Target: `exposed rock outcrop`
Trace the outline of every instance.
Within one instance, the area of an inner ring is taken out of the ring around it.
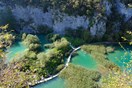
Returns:
[[[94,24],[90,29],[90,32],[93,37],[95,37],[95,36],[99,38],[102,38],[106,31],[106,21],[102,19],[98,20],[96,20]]]
[[[32,33],[38,33],[39,31],[37,30],[38,26],[46,26],[51,28],[55,31],[54,32],[61,34],[64,34],[65,30],[68,29],[76,30],[78,27],[82,27],[82,28],[90,30],[91,35],[95,37],[97,37],[96,36],[101,38],[105,33],[107,29],[106,25],[108,25],[108,20],[100,19],[99,20],[97,19],[92,26],[90,25],[91,21],[91,19],[95,18],[99,13],[97,12],[93,12],[97,15],[95,15],[91,17],[85,15],[81,16],[77,15],[76,16],[70,15],[67,14],[58,10],[49,9],[46,11],[42,11],[44,10],[40,7],[30,6],[24,6],[26,7],[16,5],[12,5],[8,4],[11,5],[7,7],[9,7],[11,7],[12,14],[13,14],[18,24],[20,24],[20,28],[19,28],[16,30],[20,29],[19,31],[23,32]],[[114,10],[115,8],[120,15],[121,15],[124,20],[124,22],[130,21],[132,17],[132,8],[125,7],[127,6],[119,0],[114,1],[102,0],[101,6],[102,4],[104,7],[105,13],[102,15],[107,18],[108,17],[114,17],[113,13],[114,13],[112,9],[114,5]],[[4,9],[8,6],[4,3],[0,3],[0,10]],[[116,20],[115,24],[118,23],[120,23],[120,19],[119,22],[115,19]],[[122,24],[117,25],[119,26]],[[120,30],[120,26],[119,29],[118,31]],[[116,27],[112,27],[114,28]],[[115,29],[111,29],[113,30]],[[123,17],[124,15],[124,18]]]

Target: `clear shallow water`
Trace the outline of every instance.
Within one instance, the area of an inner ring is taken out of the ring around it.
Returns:
[[[47,51],[50,49],[44,48],[44,44],[48,44],[49,42],[46,38],[46,36],[41,34],[39,35],[35,35],[38,36],[39,39],[42,46],[42,51],[48,52]]]
[[[64,84],[64,80],[60,78],[59,79],[58,77],[50,81],[40,84],[37,85],[31,88],[65,88]]]
[[[15,44],[7,50],[8,54],[7,52],[7,62],[10,61],[14,60],[12,59],[15,58],[15,56],[19,56],[19,54],[20,54],[26,50],[26,47],[21,43],[23,42],[18,42]]]
[[[96,61],[93,59],[92,58],[89,54],[87,54],[83,51],[79,50],[81,51],[76,52],[79,54],[77,56],[73,57],[71,63],[76,64],[74,65],[79,65],[89,69],[96,69],[97,67]],[[40,84],[37,85],[32,88],[65,88],[65,81],[62,79],[57,77],[57,78],[54,79],[50,81]],[[15,56],[16,55],[23,52],[26,48],[21,42],[19,42],[14,45],[7,51],[11,52],[7,54],[7,58],[10,62]],[[116,61],[116,58],[124,58],[123,56],[125,52],[124,50],[118,47],[115,48],[117,49],[114,53],[110,53],[108,56],[110,60],[121,67],[123,66],[122,60],[120,63],[117,59]],[[41,41],[42,45],[48,42],[46,41],[48,40],[43,39],[46,38],[42,35],[39,36],[39,37]],[[129,59],[124,61],[128,62],[130,59],[130,54],[129,54],[124,57],[128,58]],[[131,49],[132,49],[130,46],[129,49]],[[129,51],[131,50],[127,50]]]
[[[49,43],[45,36],[46,35],[39,34],[41,35],[35,35],[38,36],[39,39],[42,45],[47,44],[45,43]]]
[[[116,65],[118,65],[119,67],[124,68],[126,66],[126,63],[128,63],[129,61],[132,60],[132,57],[131,56],[132,54],[131,54],[132,46],[127,46],[127,47],[125,47],[125,50],[118,46],[116,47],[115,47],[116,50],[113,53],[110,53],[108,55],[109,60],[110,60],[115,63]],[[125,50],[127,50],[125,51]],[[124,62],[126,62],[124,63]],[[127,52],[126,52],[127,51]]]
[[[79,54],[77,56],[73,57],[71,63],[82,66],[89,69],[95,69],[97,68],[97,64],[95,60],[93,59],[92,58],[90,55],[86,54],[86,52],[79,50],[81,51],[76,52]],[[132,47],[126,47],[126,50],[129,52],[124,56],[125,51],[121,48],[118,46],[114,48],[116,48],[116,49],[114,53],[112,53],[108,54],[108,58],[113,62],[118,65],[118,66],[123,67],[124,64],[122,63],[123,61],[128,62],[130,61],[130,51],[132,48]],[[52,80],[47,83],[43,83],[36,86],[33,88],[64,88],[65,84],[64,86],[64,80],[63,80],[59,78],[54,79],[56,80]],[[123,59],[125,59],[123,58],[128,58],[125,60],[120,60]],[[117,60],[117,58],[121,58],[121,59]],[[59,82],[61,83],[58,83]]]
[[[81,50],[77,52],[79,54],[77,56],[73,57],[71,63],[76,64],[74,65],[79,65],[89,69],[96,69],[97,67],[96,61],[92,59],[92,57],[84,52],[84,51]],[[65,88],[65,81],[64,80],[60,78],[55,78],[57,79],[54,79],[48,82],[37,85],[32,88]]]
[[[13,44],[14,45],[10,47],[7,51],[8,52],[7,55],[7,62],[9,62],[13,60],[14,57],[15,59],[15,56],[19,56],[19,54],[23,53],[27,48],[21,43],[23,42],[15,42],[17,43]],[[48,42],[45,37],[44,35],[37,35],[39,38],[42,45],[42,48],[44,44],[48,43]],[[43,47],[43,49],[44,49],[44,48]]]
[[[72,58],[72,62],[73,64],[82,66],[89,69],[93,69],[96,70],[97,69],[97,65],[96,61],[91,57],[93,56],[91,56],[85,52],[81,50],[77,52],[78,54],[78,55]]]

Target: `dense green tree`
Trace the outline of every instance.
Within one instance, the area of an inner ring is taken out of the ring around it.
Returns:
[[[69,42],[66,40],[68,39],[62,38],[61,39],[56,41],[53,43],[56,49],[57,48],[59,51],[60,49],[63,53],[67,52],[70,48]]]
[[[47,37],[50,42],[54,42],[59,39],[61,39],[61,36],[58,34],[53,34],[51,33],[47,35]]]
[[[39,38],[35,35],[28,34],[24,40],[24,44],[27,46],[28,46],[33,43],[33,44],[37,44],[35,43],[39,44],[40,43]]]

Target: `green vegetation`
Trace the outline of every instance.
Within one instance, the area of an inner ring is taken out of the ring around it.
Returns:
[[[45,44],[44,47],[49,48],[55,48],[59,50],[61,50],[62,53],[63,51],[63,55],[65,51],[66,52],[70,50],[70,45],[68,44],[70,44],[68,40],[64,37],[60,38],[62,37],[58,34],[50,34],[48,35],[47,36],[47,37],[50,42],[54,42],[51,44]]]
[[[26,6],[29,5],[39,7],[37,6],[43,7],[43,9],[47,10],[49,6],[50,7],[54,9],[58,9],[59,8],[60,10],[69,14],[73,14],[78,15],[76,14],[83,15],[92,16],[94,15],[94,11],[97,11],[99,13],[103,13],[105,12],[101,9],[104,7],[100,4],[101,0],[82,0],[84,1],[80,0],[49,0],[51,1],[43,0],[36,0],[38,1],[34,0],[26,0],[22,1],[16,0],[10,0],[12,1],[8,1],[8,3],[14,3],[20,5]],[[2,2],[6,2],[6,0],[2,0]]]
[[[4,26],[1,26],[0,28],[0,32],[1,30],[0,37],[0,48],[3,48],[10,47],[15,39],[15,35],[14,37],[13,34],[9,31],[8,30],[9,25],[8,24]]]
[[[6,4],[27,6],[31,6],[39,8],[40,6],[42,9],[42,11],[48,11],[48,8],[51,8],[53,10],[57,10],[63,13],[63,12],[73,16],[86,16],[86,19],[89,19],[89,24],[87,29],[80,27],[75,30],[71,29],[67,29],[64,34],[63,37],[58,34],[53,34],[53,29],[46,26],[40,25],[36,28],[39,33],[46,35],[50,43],[44,45],[44,47],[50,49],[46,52],[42,49],[43,45],[41,43],[39,39],[36,35],[28,34],[23,33],[21,37],[24,45],[27,46],[27,50],[18,57],[14,58],[14,61],[7,64],[6,61],[5,52],[6,48],[10,47],[21,34],[16,32],[15,30],[22,29],[22,25],[28,26],[29,22],[24,22],[24,25],[22,20],[19,22],[16,21],[12,12],[12,7],[8,5],[6,10],[0,10],[0,25],[6,25],[0,27],[0,88],[29,88],[29,82],[33,84],[37,81],[51,76],[57,73],[64,68],[64,60],[69,54],[70,49],[70,41],[74,47],[82,45],[81,48],[88,53],[92,55],[92,56],[98,63],[98,72],[89,70],[82,67],[70,64],[68,68],[61,73],[60,77],[66,79],[67,87],[70,88],[127,88],[131,88],[130,84],[132,81],[131,69],[132,67],[132,62],[126,64],[127,69],[123,69],[123,72],[113,63],[108,60],[107,54],[114,51],[113,47],[108,47],[104,45],[95,45],[97,44],[89,45],[83,45],[88,43],[100,41],[118,41],[123,39],[128,42],[132,45],[132,31],[123,32],[132,28],[131,24],[132,22],[128,20],[126,23],[124,20],[124,16],[118,13],[117,8],[115,3],[114,5],[114,0],[108,0],[112,5],[111,10],[112,12],[110,16],[104,16],[106,8],[103,4],[104,0],[1,0],[2,2],[6,2]],[[106,25],[106,32],[101,40],[95,36],[95,38],[91,38],[90,29],[99,19],[105,19]],[[121,0],[127,7],[132,8],[132,0]],[[101,84],[99,87],[98,81],[102,75]],[[122,35],[126,35],[121,38]],[[106,72],[106,75],[102,74]]]
[[[125,67],[121,69],[123,70],[119,71],[121,70],[116,70],[114,69],[108,72],[108,74],[103,76],[101,80],[101,88],[107,88],[105,87],[110,88],[132,88],[131,81],[132,83],[132,63],[131,58],[130,56],[130,61],[126,63],[124,59],[129,59],[127,58],[123,58],[124,61],[121,63],[123,63]],[[124,55],[126,56],[130,53],[126,51]]]
[[[102,77],[101,82],[102,83],[101,88],[132,88],[131,84],[132,80],[132,76],[130,72],[130,74],[121,72],[119,71],[113,71],[109,72],[109,74],[105,76]]]
[[[33,74],[26,72],[21,72],[18,70],[16,69],[19,67],[18,64],[12,64],[12,66],[11,64],[9,68],[5,67],[7,68],[4,68],[4,71],[3,69],[0,75],[0,79],[1,77],[0,82],[0,87],[3,88],[19,88],[24,87],[29,88],[29,86],[24,86],[27,85],[27,81],[34,79],[35,74],[34,76]],[[14,70],[14,67],[18,67],[16,68]]]
[[[38,37],[30,34],[29,33],[26,37],[26,34],[23,34],[22,39],[25,38],[23,41],[23,43],[27,46],[29,50],[34,51],[39,51],[41,49],[41,45],[39,40]]]
[[[108,53],[112,50],[113,50],[113,49],[109,47],[109,51],[108,48],[107,46],[107,48],[103,45],[83,45],[82,48],[82,50],[86,51],[86,52],[91,54],[94,59],[96,59],[96,60],[99,64],[100,67],[102,67],[102,66],[106,68],[106,70],[116,68],[118,67],[113,63],[109,61],[106,55]]]
[[[122,63],[124,67],[120,70],[116,70],[114,69],[108,72],[108,74],[103,76],[101,80],[101,88],[107,88],[105,87],[110,88],[132,88],[132,84],[131,86],[132,80],[132,62],[131,58],[132,60],[131,54],[132,56],[132,51],[130,51],[130,52],[125,49],[121,44],[122,43],[119,43],[121,48],[125,51],[124,56],[126,58],[120,58],[119,57],[120,61],[124,61],[120,63]],[[126,34],[126,36],[121,38],[125,41],[127,41],[131,44],[130,45],[132,44],[131,39],[132,33],[131,31],[127,31]],[[125,60],[129,59],[130,59],[127,63]],[[126,57],[129,55],[130,53],[130,57]]]
[[[71,64],[67,67],[69,68],[67,68],[61,73],[60,77],[64,78],[65,80],[66,78],[66,88],[100,88],[98,84],[99,83],[97,83],[101,76],[100,73],[99,73],[95,71],[88,70],[82,67],[78,66],[76,66]]]
[[[54,1],[54,4],[52,5],[56,6],[57,9],[58,7],[63,9],[61,9],[61,10],[69,14],[73,14],[77,15],[75,14],[84,15],[91,16],[95,13],[93,12],[96,11],[100,13],[104,13],[103,12],[101,8],[103,7],[99,4],[101,1],[102,0],[83,0],[85,1],[79,0],[66,0],[61,3],[58,5],[58,1],[59,2],[63,1],[61,0],[56,1],[58,0]]]
[[[47,35],[47,39],[51,42],[55,42],[57,40],[61,38],[61,37],[59,34],[55,34],[51,33]]]
[[[84,29],[80,27],[81,28],[79,28],[75,30],[70,29],[65,31],[65,37],[68,41],[73,42],[71,43],[75,46],[83,45],[82,44],[91,42],[92,38],[91,38],[89,30]]]
[[[128,42],[131,46],[132,44],[132,40],[131,42],[132,36],[132,32],[131,31],[127,31],[125,34],[125,36],[121,37],[123,41]]]
[[[16,57],[14,61],[15,62],[10,63],[3,71],[1,75],[0,84],[1,87],[5,87],[8,88],[9,84],[12,88],[14,86],[18,88],[23,87],[29,87],[28,84],[29,86],[28,82],[31,82],[33,85],[35,81],[40,80],[43,78],[44,78],[48,77],[57,73],[62,69],[63,69],[64,65],[64,58],[69,50],[70,50],[69,42],[64,38],[61,38],[57,40],[52,43],[53,47],[53,48],[48,51],[49,52],[40,51],[41,47],[42,47],[39,40],[37,36],[29,34],[28,35],[24,34],[23,33],[22,40],[23,38],[23,43],[27,46],[28,50],[24,52],[21,56],[22,57]],[[10,76],[10,78],[8,78],[8,74]],[[10,79],[12,78],[11,77],[14,77],[14,78]],[[26,76],[26,77],[23,76],[27,75]],[[22,79],[21,80],[21,81],[18,80]]]
[[[132,4],[128,4],[128,7],[131,8],[132,8]]]

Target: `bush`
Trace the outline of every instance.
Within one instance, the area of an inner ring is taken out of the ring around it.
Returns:
[[[37,55],[35,52],[31,51],[26,51],[24,55],[25,58],[22,59],[28,59],[33,60],[31,59],[36,59]]]
[[[62,38],[60,40],[56,41],[53,43],[55,48],[57,48],[57,49],[62,51],[63,53],[63,54],[67,52],[68,50],[69,52],[70,47],[69,42],[66,40],[68,39]]]
[[[78,46],[82,45],[86,42],[85,41],[79,38],[71,37],[65,37],[68,41],[72,43],[72,45],[77,47]]]
[[[110,47],[106,47],[107,54],[108,53],[114,52],[114,48]]]
[[[54,45],[52,44],[45,44],[44,47],[46,48],[50,48],[50,49],[54,48]]]
[[[55,74],[56,73],[60,72],[64,67],[64,64],[61,64],[57,66],[56,70]]]
[[[85,29],[81,27],[79,27],[79,28],[75,30],[69,29],[68,28],[65,32],[65,37],[68,41],[72,42],[73,45],[77,46],[81,45],[85,43],[88,43],[92,41],[92,38],[89,30]]]
[[[0,37],[0,41],[4,44],[8,46],[11,46],[14,40],[15,40],[15,36],[11,35],[13,34],[6,33],[5,34],[1,34]]]
[[[30,44],[28,48],[30,51],[40,51],[41,49],[41,44]]]
[[[94,52],[98,52],[104,54],[106,53],[106,49],[104,45],[83,45],[81,48],[85,51],[89,53]]]
[[[58,34],[53,34],[51,33],[47,35],[47,39],[51,42],[55,42],[56,40],[61,39],[61,36]]]
[[[22,40],[26,39],[27,36],[26,33],[23,33],[22,36]]]
[[[40,43],[39,38],[35,35],[28,34],[24,40],[24,44],[27,46],[28,46],[33,43],[33,44],[37,43],[38,45]]]
[[[47,62],[48,62],[50,58],[47,58],[47,56],[45,52],[42,52],[37,55],[38,63],[39,63],[41,67],[45,67]]]

